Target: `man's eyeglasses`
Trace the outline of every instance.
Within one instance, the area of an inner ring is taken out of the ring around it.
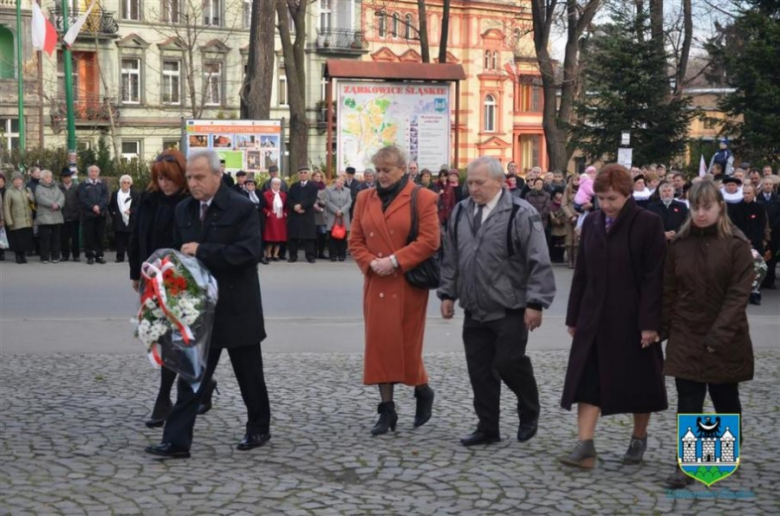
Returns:
[[[168,154],[170,155],[161,154],[156,157],[155,161],[156,163],[163,162],[176,162],[176,157],[172,155]]]

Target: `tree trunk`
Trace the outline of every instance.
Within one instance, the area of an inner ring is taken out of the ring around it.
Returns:
[[[580,38],[593,19],[601,4],[601,0],[588,0],[584,7],[579,6],[577,0],[566,0],[566,20],[567,40],[565,50],[563,68],[563,83],[559,88],[555,81],[555,70],[548,50],[550,33],[554,20],[557,0],[532,0],[532,15],[535,47],[542,80],[544,101],[543,114],[543,125],[549,161],[549,170],[558,170],[565,171],[574,148],[567,146],[568,134],[568,125],[573,122],[573,106],[580,92],[579,83],[580,68],[579,61]],[[556,97],[560,90],[560,100]]]
[[[290,0],[289,7],[295,26],[295,42],[292,41],[287,19],[288,4],[286,0],[276,0],[276,6],[279,23],[279,30],[285,65],[285,73],[287,78],[288,100],[290,113],[289,167],[291,176],[301,166],[308,165],[308,125],[306,115],[305,95],[306,93],[305,58],[306,10],[307,4],[306,0]]]
[[[663,0],[649,0],[651,31],[651,37],[657,48],[660,52],[664,52],[664,41],[665,37],[664,30],[664,19]]]
[[[109,128],[112,146],[117,167],[120,173],[123,169],[124,162],[120,159],[119,147],[116,138],[116,129],[113,111],[113,105],[104,98],[103,101],[107,108],[109,120]],[[105,95],[107,95],[109,90],[107,81],[102,71],[99,61],[99,41],[96,33],[94,39],[96,56],[95,63],[99,77],[103,86]],[[42,120],[40,124],[44,124]]]
[[[241,92],[241,118],[261,120],[270,118],[270,110],[274,71],[274,38],[269,36],[274,34],[275,9],[274,0],[253,0],[250,31],[250,41],[247,66],[247,72]]]
[[[693,32],[692,9],[692,4],[691,0],[683,0],[683,41],[681,49],[676,72],[675,89],[674,94],[677,99],[681,96],[685,85]]]
[[[438,63],[446,63],[447,59],[447,49],[449,25],[450,0],[443,0],[443,5],[442,24],[440,38]]]
[[[428,35],[427,20],[426,7],[425,0],[418,0],[419,35],[422,60],[423,63],[430,63],[430,48]]]

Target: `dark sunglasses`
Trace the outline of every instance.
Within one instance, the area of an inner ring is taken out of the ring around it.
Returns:
[[[162,154],[156,157],[155,161],[156,163],[163,162],[176,162],[176,157],[172,155],[168,155]]]

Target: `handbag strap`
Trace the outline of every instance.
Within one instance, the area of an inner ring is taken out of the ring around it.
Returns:
[[[411,243],[416,240],[418,235],[419,229],[417,205],[417,195],[422,186],[418,185],[414,187],[411,196],[411,226],[409,234],[407,240],[407,245]]]

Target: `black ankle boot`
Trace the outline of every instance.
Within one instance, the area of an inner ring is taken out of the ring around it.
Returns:
[[[149,428],[154,428],[163,426],[167,417],[172,409],[172,404],[169,398],[163,398],[156,401],[151,417],[144,424]]]
[[[374,427],[372,428],[371,433],[374,436],[385,434],[390,430],[395,431],[398,418],[398,416],[395,410],[395,404],[392,402],[381,402],[378,407],[379,419]]]
[[[212,396],[215,389],[219,393],[217,386],[217,382],[213,380],[206,389],[204,394],[204,398],[198,408],[197,414],[202,415],[208,412],[212,407]]]
[[[415,388],[414,395],[416,399],[416,412],[413,426],[418,427],[423,425],[429,421],[432,415],[432,409],[435,393],[427,384],[426,385]]]

